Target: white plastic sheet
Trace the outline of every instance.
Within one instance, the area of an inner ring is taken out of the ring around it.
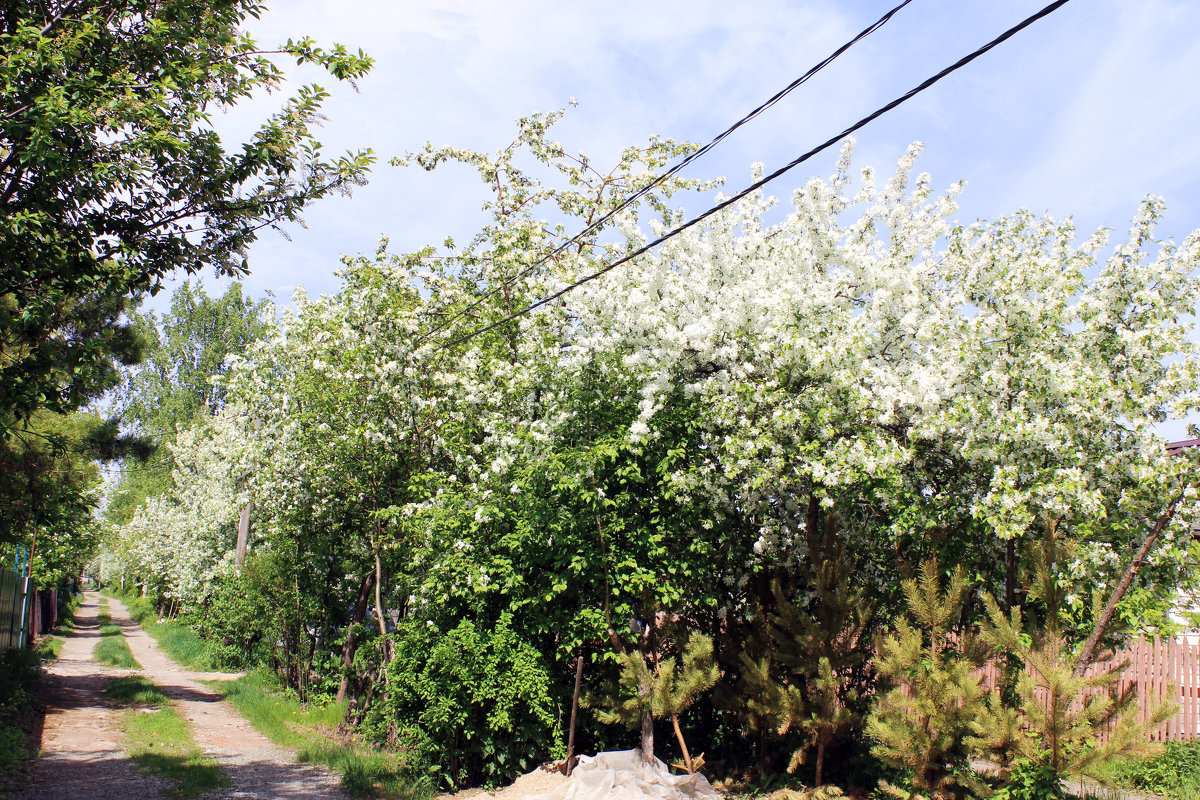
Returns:
[[[721,800],[721,796],[709,783],[703,775],[673,775],[666,764],[657,759],[648,764],[642,761],[640,750],[602,752],[594,756],[582,756],[569,778],[552,791],[532,796],[527,800]]]

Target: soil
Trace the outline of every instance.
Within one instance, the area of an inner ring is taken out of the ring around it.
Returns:
[[[106,669],[90,658],[99,634],[96,619],[99,594],[88,592],[78,613],[75,633],[65,641],[61,657],[47,669],[47,711],[41,746],[43,751],[32,767],[28,788],[14,796],[20,800],[81,800],[122,800],[161,797],[169,782],[141,774],[123,752],[115,707],[102,693],[111,677],[140,673],[154,682],[173,702],[178,713],[190,722],[197,744],[224,768],[232,782],[232,787],[204,796],[213,800],[347,800],[337,777],[321,767],[296,763],[293,754],[272,744],[199,680],[237,677],[222,673],[197,673],[185,671],[158,649],[157,643],[131,619],[122,603],[110,599],[109,615],[122,629],[133,655],[144,668],[142,672]]]
[[[566,780],[564,774],[556,770],[538,768],[518,778],[511,784],[493,793],[479,788],[466,789],[453,794],[438,795],[434,800],[516,800],[542,794],[553,790]]]
[[[44,669],[43,698],[46,710],[41,732],[40,755],[33,763],[24,785],[10,796],[22,800],[78,800],[83,797],[98,800],[119,800],[159,797],[169,785],[167,781],[141,773],[134,762],[126,756],[121,743],[123,736],[117,724],[115,706],[104,695],[104,689],[111,679],[131,673],[101,666],[90,657],[99,637],[96,597],[90,595],[75,615],[75,632],[66,638],[59,658]]]

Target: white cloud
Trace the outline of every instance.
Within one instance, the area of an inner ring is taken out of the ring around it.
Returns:
[[[581,100],[562,125],[561,141],[600,158],[653,133],[704,141],[811,66],[879,15],[888,4],[857,2],[646,2],[564,3],[545,0],[481,1],[277,0],[252,30],[265,45],[302,34],[367,50],[378,63],[357,94],[314,72],[296,76],[333,89],[324,138],[330,152],[372,146],[383,159],[421,146],[424,141],[493,150],[510,141],[517,116]],[[1200,210],[1200,152],[1195,135],[1200,114],[1200,49],[1191,33],[1200,27],[1200,5],[1185,2],[1095,0],[1070,4],[860,133],[857,162],[888,170],[910,140],[928,143],[920,167],[932,172],[936,187],[967,178],[963,217],[994,216],[1021,205],[1122,228],[1144,192],[1166,194],[1177,239]],[[1013,0],[1007,3],[912,4],[886,26],[693,168],[693,175],[728,175],[733,188],[742,185],[754,160],[776,167],[906,90],[1042,5],[1041,0]],[[251,254],[252,290],[302,283],[316,293],[333,289],[339,253],[373,251],[378,235],[388,233],[399,250],[439,242],[447,235],[469,239],[486,193],[466,169],[426,173],[381,165],[369,185],[352,199],[322,202],[307,212],[308,230],[294,230],[292,243],[268,232]],[[242,106],[222,121],[222,128],[245,133],[280,97]],[[811,174],[829,174],[833,151],[781,181],[775,192],[784,195]]]

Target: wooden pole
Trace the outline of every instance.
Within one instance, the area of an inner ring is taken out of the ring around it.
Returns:
[[[576,660],[576,665],[573,695],[570,717],[569,732],[565,768],[565,774],[570,777],[575,763],[574,751],[577,715],[581,691],[581,685],[583,670],[583,655],[581,651]]]
[[[249,500],[246,505],[242,510],[239,521],[235,560],[236,568],[240,572],[244,563],[248,542],[248,533],[250,521],[250,514],[251,510]]]

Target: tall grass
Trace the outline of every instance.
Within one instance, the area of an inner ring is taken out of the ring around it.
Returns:
[[[196,797],[231,785],[229,777],[213,759],[207,757],[196,743],[187,722],[171,707],[170,700],[150,681],[139,675],[114,680],[106,689],[107,695],[128,708],[121,716],[121,724],[126,736],[126,749],[142,771],[163,777],[173,782],[171,796],[187,798]]]
[[[279,692],[273,676],[257,671],[234,681],[209,681],[253,726],[278,745],[294,750],[299,761],[324,765],[341,774],[343,787],[355,798],[373,797],[394,798],[428,798],[433,794],[426,776],[415,775],[408,769],[402,754],[382,751],[338,731],[347,709],[341,703],[322,706],[303,704],[293,697]]]
[[[126,642],[120,627],[112,623],[111,617],[107,612],[107,602],[102,602],[98,613],[99,629],[101,637],[94,650],[93,658],[100,663],[120,668],[135,669],[142,669],[141,665],[137,662]]]
[[[1152,793],[1161,797],[1182,800],[1200,800],[1200,739],[1178,742],[1166,742],[1156,754],[1149,757],[1110,762],[1102,766],[1097,777],[1106,783],[1119,787]]]

